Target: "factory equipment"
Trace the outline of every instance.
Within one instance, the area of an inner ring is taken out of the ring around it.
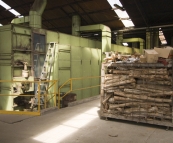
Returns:
[[[46,57],[40,74],[40,78],[38,79],[37,77],[37,81],[38,80],[41,82],[40,89],[38,89],[38,84],[36,84],[28,82],[26,81],[34,81],[34,77],[29,75],[29,70],[27,70],[27,67],[28,63],[23,61],[20,61],[19,59],[18,63],[22,63],[24,67],[24,68],[22,71],[22,76],[20,77],[15,77],[14,76],[13,81],[22,81],[20,82],[14,82],[12,88],[12,94],[15,94],[16,96],[14,99],[14,104],[13,108],[15,108],[18,106],[25,106],[26,109],[26,104],[30,104],[30,107],[28,106],[31,110],[38,105],[38,98],[37,93],[38,95],[38,90],[40,90],[41,97],[40,100],[41,105],[45,104],[44,103],[44,97],[47,91],[49,84],[50,83],[46,81],[49,81],[51,77],[52,68],[54,63],[55,57],[55,53],[56,45],[58,45],[54,42],[50,42],[52,43],[49,43],[48,48],[46,55]],[[30,98],[30,99],[22,97],[16,95],[28,94],[31,92],[35,94],[34,98],[32,95]],[[38,68],[36,65],[35,69],[37,72],[37,68]],[[38,48],[38,44],[36,44],[36,48]]]
[[[38,100],[42,100],[41,104],[43,104],[44,97],[44,93],[51,96],[51,94],[47,93],[46,89],[49,85],[45,83],[48,80],[58,80],[58,84],[57,88],[64,84],[68,79],[73,78],[96,76],[100,76],[100,71],[102,52],[102,47],[104,47],[104,51],[111,48],[110,39],[107,45],[106,39],[103,46],[101,41],[96,41],[78,36],[74,36],[58,32],[51,31],[41,28],[41,16],[43,12],[46,5],[46,0],[36,0],[33,5],[31,11],[29,12],[29,16],[18,18],[12,20],[11,24],[2,26],[0,28],[0,89],[0,110],[4,110],[11,111],[18,105],[24,106],[29,103],[29,107],[26,108],[32,108],[37,104]],[[99,94],[99,88],[95,88],[93,89],[88,89],[81,91],[76,91],[76,100],[78,100],[97,95]],[[89,79],[84,81],[80,81],[72,85],[74,89],[97,85],[101,82],[99,79]],[[42,98],[41,99],[37,98],[37,92],[39,87],[40,86]],[[104,30],[105,27],[102,25],[96,25],[97,30]],[[62,92],[67,92],[69,87],[68,85],[62,88]],[[49,101],[47,99],[49,105],[53,105],[53,101]],[[12,81],[13,84],[5,82],[1,81]],[[95,27],[82,27],[88,29]],[[38,86],[37,82],[41,82],[41,85]],[[116,48],[113,44],[112,49]],[[2,96],[4,94],[9,95],[9,96]],[[24,94],[29,97],[21,96]],[[127,48],[127,51],[130,51],[130,48]],[[109,44],[109,48],[105,47]],[[122,49],[120,45],[118,49]],[[44,59],[48,58],[48,62]],[[14,96],[10,96],[11,95],[16,95]]]

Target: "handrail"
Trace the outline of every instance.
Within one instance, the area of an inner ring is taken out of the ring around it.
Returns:
[[[63,84],[59,87],[58,92],[58,109],[60,109],[60,89],[65,86],[69,81],[70,83],[70,93],[72,88],[71,84],[72,80],[70,79],[68,80]],[[69,91],[68,92],[69,94]],[[66,95],[67,95],[67,94],[66,93]]]
[[[37,112],[32,112],[28,111],[28,112],[21,111],[15,112],[17,111],[10,111],[0,110],[0,113],[7,114],[17,114],[34,115],[40,115],[41,113],[41,103],[40,99],[41,95],[41,83],[45,82],[49,83],[51,82],[45,92],[47,93],[48,91],[48,95],[52,96],[53,93],[53,97],[55,97],[54,101],[52,102],[54,103],[53,106],[56,107],[56,96],[57,92],[56,88],[57,84],[57,80],[41,81],[29,81],[25,80],[27,81],[7,80],[0,80],[0,83],[4,83],[4,84],[8,83],[9,89],[9,93],[3,93],[1,94],[0,92],[0,97],[3,96],[35,96],[35,94],[31,95],[32,94],[26,95],[28,94],[19,94],[11,93],[11,90],[10,90],[12,87],[13,83],[19,83],[23,82],[28,83],[34,83],[38,85],[38,89],[37,96],[38,100],[37,105],[38,109]],[[47,94],[44,94],[45,100],[46,98],[47,96],[48,98]],[[45,104],[45,108],[47,107],[46,104],[48,102],[44,102]]]
[[[103,76],[92,76],[90,77],[85,77],[75,78],[71,78],[68,80],[63,84],[59,87],[58,92],[58,107],[60,110],[60,100],[63,98],[69,93],[73,91],[82,90],[92,88],[98,87],[101,85],[98,85],[87,87],[77,89],[73,89],[73,80],[80,80],[92,78],[99,78]],[[65,93],[61,98],[60,96],[60,92],[61,88],[62,88],[68,83],[70,82],[70,90]]]

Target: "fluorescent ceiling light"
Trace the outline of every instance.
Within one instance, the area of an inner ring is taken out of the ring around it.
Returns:
[[[159,38],[161,42],[162,46],[163,45],[167,44],[167,42],[162,30],[160,29],[162,28],[159,28],[160,32],[159,30]]]
[[[0,5],[6,9],[11,9],[11,7],[2,1],[0,0]]]
[[[120,1],[118,0],[107,0],[111,6],[112,8],[112,10],[113,8],[115,12],[118,16],[126,28],[127,27],[133,27],[134,25],[132,21],[128,20],[123,20],[123,18],[127,19],[128,17],[130,20],[129,16],[125,10],[123,11],[117,8],[118,7],[115,8],[114,6],[115,4],[121,7],[123,7]]]
[[[163,44],[161,45],[164,45],[168,43],[166,42],[168,41],[164,40],[160,42]]]
[[[15,10],[14,9],[10,9],[9,11],[16,16],[22,15],[19,13]]]
[[[1,0],[0,1],[0,5],[9,11],[16,16],[20,16],[21,14],[15,10],[14,9],[10,9],[12,8],[7,4]]]
[[[21,15],[19,16],[17,17],[20,18],[24,17],[25,16]]]
[[[128,43],[121,43],[125,46],[128,46]]]

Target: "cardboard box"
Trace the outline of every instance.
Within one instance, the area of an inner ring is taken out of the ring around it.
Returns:
[[[146,58],[147,63],[157,63],[158,59],[158,54],[155,50],[151,49],[153,50],[144,50],[144,55]]]
[[[143,56],[145,55],[141,55],[140,58],[140,62],[142,63],[146,63],[146,57]]]
[[[173,48],[171,47],[160,48],[154,47],[154,50],[157,52],[159,57],[166,58],[172,58],[173,56]]]

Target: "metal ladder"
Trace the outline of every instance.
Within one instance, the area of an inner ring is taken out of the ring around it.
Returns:
[[[55,58],[55,54],[56,44],[55,42],[50,42],[52,43],[49,43],[48,49],[46,55],[44,63],[42,69],[39,81],[41,81],[40,88],[40,94],[43,95],[46,91],[47,90],[49,85],[48,82],[45,82],[51,79],[50,78],[52,71],[52,67],[54,63]],[[36,94],[33,100],[31,100],[31,109],[33,109],[34,105],[37,105],[38,103],[38,96],[37,98],[38,92],[38,86],[37,84],[37,89]],[[44,96],[40,96],[40,104],[43,105],[44,103]]]

